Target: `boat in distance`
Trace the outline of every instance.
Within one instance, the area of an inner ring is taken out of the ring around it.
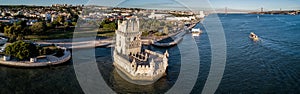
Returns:
[[[252,32],[251,32],[249,36],[249,38],[253,40],[254,41],[258,41],[259,39],[257,35]]]
[[[192,34],[192,36],[199,36],[202,32],[200,28],[192,28],[191,32]]]

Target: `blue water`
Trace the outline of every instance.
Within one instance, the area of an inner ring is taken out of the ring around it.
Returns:
[[[223,27],[226,39],[227,53],[226,65],[223,77],[219,86],[216,92],[217,94],[226,93],[230,93],[234,94],[239,93],[280,93],[278,94],[293,93],[295,94],[300,93],[300,39],[300,16],[282,15],[264,15],[242,14],[227,14],[229,15],[218,14]],[[81,94],[83,93],[78,82],[77,81],[72,62],[71,61],[63,65],[40,68],[32,68],[28,69],[22,68],[15,68],[4,66],[0,66],[0,93],[8,94],[9,93],[60,93]],[[177,46],[169,48],[159,48],[150,46],[145,48],[163,52],[168,49],[170,55],[169,62],[168,75],[159,80],[154,84],[143,86],[132,84],[121,78],[116,72],[112,64],[111,48],[96,48],[96,58],[100,71],[106,82],[113,90],[119,93],[163,93],[169,90],[176,82],[180,69],[181,64],[180,59],[181,55]],[[211,61],[211,48],[208,35],[209,31],[207,31],[199,25],[204,31],[199,37],[194,37],[199,49],[200,59],[201,60],[199,74],[197,81],[192,92],[193,93],[201,93],[209,73]],[[249,39],[248,36],[250,32],[253,32],[259,36],[260,40],[261,41],[255,42]],[[181,51],[192,49],[181,49]],[[185,36],[189,37],[190,35]]]
[[[217,89],[217,93],[293,93],[300,92],[300,46],[300,16],[282,15],[256,15],[240,14],[224,15],[220,14],[219,16],[225,33],[227,45],[227,59],[225,72],[219,88]],[[260,41],[256,42],[252,41],[248,38],[250,32],[253,32],[259,36]],[[205,33],[201,36],[200,41],[208,42]],[[201,46],[207,45],[200,42]]]
[[[297,39],[300,38],[300,16],[282,15],[263,15],[241,14],[231,14],[227,15],[219,14],[219,18],[222,24],[225,34],[227,50],[227,57],[224,75],[218,88],[216,93],[278,93],[300,93],[300,40]],[[131,84],[123,80],[114,73],[109,83],[114,90],[120,93],[143,93],[148,92],[163,93],[172,87],[176,81],[178,73],[180,69],[180,54],[179,50],[176,46],[168,49],[170,56],[168,76],[161,79],[153,85],[142,86]],[[201,61],[198,79],[193,89],[192,93],[201,93],[209,73],[211,61],[211,46],[208,35],[210,31],[206,31],[203,25],[199,24],[196,26],[202,28],[204,32],[198,37],[194,37],[196,43],[197,43]],[[259,37],[261,41],[255,42],[248,38],[250,31],[256,33]],[[148,47],[151,49],[164,52],[165,48]],[[206,20],[202,23],[204,24],[211,21]],[[183,49],[180,51],[190,50],[194,49]],[[186,37],[190,37],[190,35],[186,35]]]

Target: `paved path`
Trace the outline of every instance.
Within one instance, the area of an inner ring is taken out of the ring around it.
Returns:
[[[35,43],[42,45],[47,45],[54,44],[58,46],[65,47],[68,49],[72,49],[85,48],[102,47],[105,47],[113,44],[114,42],[114,40],[112,39],[97,39],[99,40],[93,39],[94,40],[90,39],[79,39],[75,40],[69,39],[64,39],[60,40],[56,40],[40,41]]]
[[[63,56],[61,57],[57,57],[50,55],[46,55],[45,59],[41,60],[37,60],[37,62],[32,63],[28,61],[4,61],[3,58],[1,58],[0,63],[0,64],[5,65],[19,67],[37,67],[48,66],[60,64],[67,62],[69,59],[70,61],[71,56],[71,52],[69,51],[65,51]]]

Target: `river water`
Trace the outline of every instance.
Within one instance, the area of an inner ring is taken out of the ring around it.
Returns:
[[[300,16],[284,15],[263,15],[241,14],[227,14],[229,15],[218,14],[224,30],[227,45],[227,56],[224,74],[216,93],[296,93],[300,93],[300,39]],[[38,93],[42,94],[47,93],[68,93],[70,94],[83,93],[77,80],[74,68],[71,61],[62,65],[39,68],[17,68],[4,66],[0,66],[0,94],[15,93]],[[167,76],[150,85],[143,86],[132,84],[121,78],[112,65],[112,61],[111,48],[96,48],[96,58],[99,69],[106,82],[111,89],[119,93],[145,93],[150,92],[159,93],[163,93],[169,90],[176,82],[180,70],[181,62],[179,47],[175,46],[170,48],[159,48],[150,46],[146,48],[162,52],[168,50],[170,55],[169,60],[169,66]],[[194,37],[196,44],[197,42],[200,58],[200,68],[198,77],[192,93],[201,93],[209,73],[211,61],[211,49],[208,35],[209,31],[206,31],[199,23],[196,27],[201,27],[204,32],[198,37]],[[248,36],[251,31],[259,35],[260,41],[256,42],[249,39]],[[194,49],[181,49],[182,52]],[[190,35],[185,36],[190,38]]]

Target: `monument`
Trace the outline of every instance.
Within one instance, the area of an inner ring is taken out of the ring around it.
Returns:
[[[141,34],[143,33],[139,31],[139,20],[138,18],[134,16],[126,20],[120,21],[118,21],[118,28],[115,33],[116,33],[116,43],[113,56],[114,57],[114,61],[113,65],[119,70],[127,76],[130,80],[151,81],[155,81],[164,76],[168,65],[168,57],[169,55],[167,51],[163,54],[146,49],[142,49]]]

